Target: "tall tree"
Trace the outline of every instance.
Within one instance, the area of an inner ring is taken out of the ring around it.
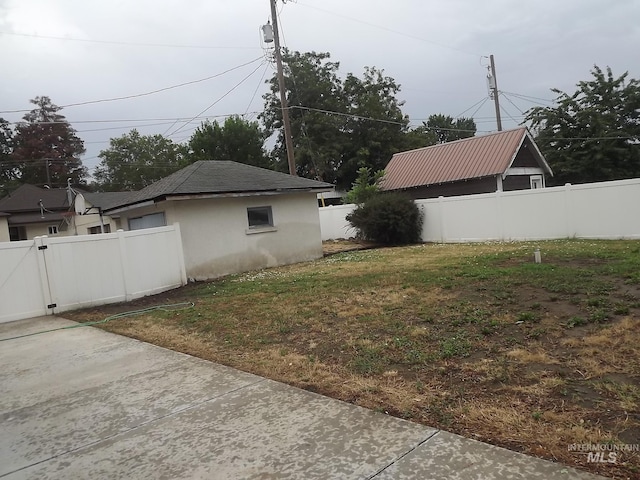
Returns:
[[[18,170],[15,163],[11,158],[13,133],[8,122],[4,119],[0,117],[0,198],[6,195],[15,185],[18,174]]]
[[[366,68],[362,79],[350,73],[344,80],[338,76],[339,62],[331,62],[329,53],[309,52],[305,53],[284,51],[283,55],[286,93],[290,114],[297,169],[299,175],[334,183],[341,187],[349,188],[355,179],[359,168],[366,167],[378,170],[384,167],[394,152],[402,149],[403,137],[409,120],[402,114],[400,101],[396,98],[399,88],[395,81],[376,68]],[[274,155],[280,165],[286,165],[281,110],[277,78],[270,79],[270,90],[265,96],[265,110],[261,117],[269,133],[278,132]]]
[[[341,163],[342,149],[346,140],[343,130],[346,119],[327,112],[345,112],[346,104],[341,81],[338,77],[339,62],[330,62],[330,54],[311,52],[303,53],[284,50],[283,56],[285,83],[295,154],[297,174],[306,177],[334,183],[336,178],[336,173]],[[277,78],[274,76],[270,81],[270,91],[264,95],[265,108],[261,116],[269,135],[279,132],[274,150],[274,159],[279,170],[285,171],[287,166],[279,90]]]
[[[83,184],[88,171],[82,164],[80,157],[85,151],[83,141],[77,136],[75,131],[67,121],[64,116],[58,113],[62,109],[51,102],[50,98],[46,96],[40,96],[29,101],[37,107],[25,115],[22,122],[17,125],[13,139],[13,150],[11,157],[16,163],[20,182],[39,185],[62,186],[66,185],[69,177],[74,184]]]
[[[595,65],[591,72],[593,80],[579,82],[575,93],[570,95],[557,89],[551,89],[557,96],[554,107],[536,107],[527,112],[526,121],[530,122],[536,134],[537,143],[554,171],[554,180],[557,184],[595,182],[640,177],[640,81],[628,78],[628,71],[616,79],[609,68],[604,72]]]
[[[238,116],[231,116],[221,125],[216,121],[212,122],[204,122],[193,134],[188,143],[190,160],[230,160],[264,168],[270,168],[270,161],[264,148],[265,134],[258,122],[247,121]]]
[[[108,148],[100,152],[101,163],[95,169],[94,175],[98,189],[104,191],[126,191],[139,190],[185,166],[185,159],[186,149],[183,145],[177,144],[161,135],[142,135],[134,129],[118,138],[110,138],[110,144]]]
[[[349,135],[349,140],[343,161],[338,173],[337,184],[343,187],[350,186],[356,179],[360,168],[367,167],[375,171],[384,169],[394,153],[403,149],[405,135],[408,130],[409,118],[402,113],[401,107],[403,103],[396,98],[401,88],[393,78],[383,75],[383,71],[372,67],[365,67],[363,77],[359,78],[352,74],[348,74],[343,87],[348,103],[348,111],[351,115],[348,119],[346,129]]]
[[[440,114],[430,115],[426,123],[423,122],[426,129],[434,133],[437,139],[437,143],[445,143],[475,136],[477,128],[473,118],[459,118],[455,119],[451,116]]]

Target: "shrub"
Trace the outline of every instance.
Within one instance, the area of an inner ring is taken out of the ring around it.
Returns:
[[[422,215],[416,204],[409,198],[401,194],[390,193],[388,194],[377,194],[355,208],[351,213],[347,215],[346,220],[357,230],[359,238],[389,245],[397,245],[421,242]]]

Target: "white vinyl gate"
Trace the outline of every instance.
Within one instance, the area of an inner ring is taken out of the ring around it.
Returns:
[[[27,241],[0,243],[0,323],[20,319],[58,313],[78,308],[130,300],[187,284],[179,225],[170,226],[126,232],[120,230],[116,233],[67,237],[37,237],[33,240]]]

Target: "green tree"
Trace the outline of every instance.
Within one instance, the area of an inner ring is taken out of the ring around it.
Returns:
[[[380,188],[379,184],[384,174],[384,169],[373,173],[370,167],[362,167],[357,171],[358,175],[352,186],[351,190],[346,194],[345,199],[346,203],[363,203],[371,198],[375,195],[380,192]]]
[[[19,172],[11,158],[13,133],[8,122],[4,119],[0,117],[0,199],[4,196],[16,186],[17,177]]]
[[[383,75],[383,71],[375,68],[366,67],[361,79],[349,73],[343,86],[348,105],[349,116],[346,125],[349,141],[345,143],[346,147],[341,165],[337,177],[337,184],[343,187],[351,185],[355,181],[359,167],[369,167],[375,171],[384,169],[394,153],[403,150],[409,119],[402,112],[401,107],[403,103],[396,98],[401,88],[393,78]]]
[[[330,62],[330,54],[313,52],[303,53],[284,50],[283,57],[286,92],[295,154],[297,175],[334,183],[337,171],[341,164],[344,146],[347,140],[344,129],[346,118],[327,112],[346,112],[346,106],[342,83],[338,76],[339,62]],[[273,154],[277,169],[288,172],[278,82],[275,76],[269,80],[271,90],[264,96],[265,108],[261,116],[269,136],[278,131]]]
[[[427,127],[425,122],[422,122],[422,125],[418,126],[407,131],[404,137],[402,151],[404,151],[416,149],[434,145],[438,143],[438,140],[434,132]]]
[[[25,115],[22,122],[17,125],[13,139],[13,150],[10,158],[15,162],[18,179],[22,183],[29,183],[38,185],[65,186],[69,177],[75,185],[84,183],[87,172],[81,161],[80,157],[85,151],[83,141],[76,135],[76,131],[72,128],[63,115],[57,113],[62,109],[51,102],[50,97],[41,96],[29,101],[37,107]]]
[[[110,144],[108,148],[100,152],[101,163],[96,167],[94,174],[97,188],[103,191],[126,191],[139,190],[185,166],[186,162],[185,158],[186,150],[183,145],[177,144],[161,135],[142,135],[134,129],[118,138],[110,138]]]
[[[330,61],[330,53],[302,53],[285,51],[283,55],[285,66],[285,84],[291,122],[296,161],[297,173],[302,176],[323,180],[347,189],[355,180],[360,167],[370,167],[375,171],[383,168],[394,153],[402,149],[409,120],[401,112],[401,103],[396,97],[400,87],[392,78],[383,75],[382,71],[375,68],[365,68],[362,78],[349,73],[343,81],[338,75],[339,63]],[[279,165],[286,165],[281,109],[277,78],[270,79],[270,90],[265,96],[265,110],[261,117],[269,134],[279,132],[273,155]]]
[[[609,68],[604,72],[594,65],[592,80],[579,82],[575,93],[570,95],[557,89],[551,90],[558,95],[554,107],[536,107],[527,112],[526,121],[531,122],[539,146],[554,172],[554,180],[556,184],[594,182],[640,177],[640,81],[628,78],[628,71],[616,79]]]
[[[229,160],[265,168],[270,168],[270,161],[264,148],[265,133],[257,122],[246,121],[239,116],[231,116],[221,125],[216,121],[212,122],[204,122],[193,134],[188,143],[190,160]]]
[[[445,143],[466,138],[473,137],[477,130],[476,124],[472,118],[459,118],[455,119],[451,116],[440,114],[430,115],[426,123],[423,122],[425,129],[433,133],[437,139],[437,143]]]

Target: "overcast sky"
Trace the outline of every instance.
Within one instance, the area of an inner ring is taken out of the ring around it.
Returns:
[[[273,66],[265,63],[259,27],[269,19],[270,0],[0,0],[0,47],[2,63],[0,90],[0,116],[15,123],[25,113],[9,111],[31,109],[29,99],[46,94],[59,106],[83,102],[136,95],[228,72],[214,78],[146,96],[67,107],[62,111],[84,141],[87,151],[82,161],[91,169],[99,162],[98,151],[108,147],[109,138],[121,136],[135,127],[144,134],[164,134],[177,141],[185,141],[204,117],[221,119],[228,114],[246,114],[252,120],[263,107],[264,80],[274,74]],[[339,61],[341,73],[361,74],[365,66],[377,66],[401,85],[400,99],[406,101],[403,110],[416,126],[433,113],[474,115],[480,133],[495,130],[494,107],[488,100],[478,111],[474,106],[487,97],[486,77],[489,54],[495,55],[499,89],[506,93],[501,99],[504,128],[516,127],[526,109],[553,98],[550,88],[573,92],[578,81],[589,79],[592,66],[611,67],[616,76],[628,71],[631,77],[640,79],[640,0],[538,0],[530,3],[511,0],[291,0],[278,3],[284,45],[292,50],[330,52],[333,61]]]

